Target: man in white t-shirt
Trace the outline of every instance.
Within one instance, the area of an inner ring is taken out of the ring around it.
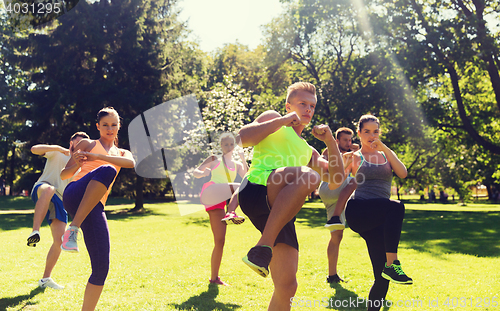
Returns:
[[[43,277],[38,283],[41,288],[50,287],[56,289],[63,289],[64,287],[54,282],[50,276],[53,269],[59,257],[61,251],[60,246],[62,242],[62,236],[65,232],[67,221],[67,213],[64,208],[62,200],[62,196],[65,188],[72,179],[61,180],[60,173],[70,159],[75,145],[83,138],[90,138],[85,132],[77,132],[70,138],[70,150],[57,145],[49,145],[41,144],[33,146],[30,151],[34,154],[44,156],[47,160],[42,174],[38,180],[34,185],[30,196],[35,203],[35,209],[33,221],[33,230],[27,240],[27,245],[34,247],[40,240],[40,234],[39,230],[45,216],[50,227],[53,239],[53,243],[47,255],[45,269]]]

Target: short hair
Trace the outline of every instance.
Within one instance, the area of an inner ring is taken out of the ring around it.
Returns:
[[[302,90],[310,93],[315,96],[316,96],[316,87],[312,84],[308,82],[298,82],[294,83],[288,87],[287,92],[286,102],[289,102],[289,99],[294,96],[297,92]]]
[[[380,126],[380,122],[378,118],[370,114],[366,114],[368,115],[364,115],[359,119],[358,126],[358,131],[361,131],[363,127],[363,124],[370,121],[375,122]]]
[[[340,134],[342,134],[353,135],[354,133],[350,128],[344,127],[342,127],[338,129],[337,130],[335,133],[335,138],[338,139],[339,139]]]
[[[87,138],[85,139],[90,139],[89,135],[84,132],[80,132],[82,131],[74,133],[71,137],[70,140],[71,141],[72,141],[78,137]]]

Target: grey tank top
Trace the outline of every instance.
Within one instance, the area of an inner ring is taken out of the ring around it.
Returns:
[[[384,154],[382,153],[386,161],[382,164],[376,164],[368,162],[364,157],[361,152],[356,153],[361,157],[361,163],[355,176],[358,185],[354,193],[353,198],[358,199],[390,198],[391,192],[392,177],[393,175],[391,166]]]
[[[353,177],[347,177],[341,185],[337,188],[332,190],[328,188],[328,183],[324,182],[321,182],[319,189],[319,195],[324,204],[327,209],[331,207],[332,206],[334,207],[337,202],[339,198],[340,192],[346,187],[348,183]]]

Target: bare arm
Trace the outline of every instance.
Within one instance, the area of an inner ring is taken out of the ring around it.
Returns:
[[[31,152],[34,154],[42,156],[46,154],[47,152],[56,151],[60,152],[66,155],[69,155],[69,149],[67,149],[57,145],[38,144],[31,147]]]
[[[329,184],[330,189],[334,189],[341,185],[345,179],[343,162],[342,161],[342,157],[338,148],[336,141],[333,137],[331,131],[327,125],[322,125],[320,126],[315,126],[312,132],[315,137],[323,141],[327,145],[328,153],[328,161],[319,155],[319,154],[314,148],[312,155],[311,160],[308,166],[320,174],[321,179]]]
[[[217,159],[216,157],[212,155],[207,158],[200,166],[193,171],[193,176],[196,178],[201,178],[209,175],[213,166],[214,166],[215,162]]]
[[[378,139],[376,139],[372,144],[372,148],[377,150],[380,151],[384,152],[384,153],[392,168],[398,177],[402,178],[406,178],[407,174],[407,170],[405,165],[401,162],[395,153]]]
[[[238,173],[242,178],[245,176],[249,169],[248,165],[245,159],[244,154],[245,153],[241,152],[239,154],[241,162],[241,166],[240,164],[239,167]]]
[[[107,155],[87,152],[85,151],[78,151],[75,153],[80,153],[86,157],[85,161],[91,161],[100,160],[105,161],[111,164],[124,168],[135,168],[135,160],[134,160],[131,152],[127,150],[123,149],[119,149],[120,155]]]
[[[295,112],[290,113],[282,117],[277,111],[270,110],[263,113],[253,122],[242,127],[238,134],[241,140],[241,147],[247,147],[254,146],[271,134],[275,132],[283,126],[290,126],[299,124],[300,120]]]
[[[63,170],[62,170],[60,175],[62,180],[64,180],[72,177],[83,164],[83,157],[77,155],[74,151],[81,150],[91,150],[95,142],[89,139],[83,139],[73,148],[71,156],[72,156],[68,162]]]

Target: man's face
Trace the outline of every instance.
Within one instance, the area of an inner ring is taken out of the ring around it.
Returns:
[[[317,100],[316,96],[308,92],[303,90],[298,90],[293,97],[289,98],[289,102],[287,102],[286,107],[287,113],[296,112],[298,116],[301,120],[301,125],[307,125],[311,120],[314,114],[315,109]]]
[[[337,142],[339,149],[341,152],[342,153],[349,152],[351,148],[352,140],[352,135],[343,133],[339,133],[339,137],[337,138]]]

